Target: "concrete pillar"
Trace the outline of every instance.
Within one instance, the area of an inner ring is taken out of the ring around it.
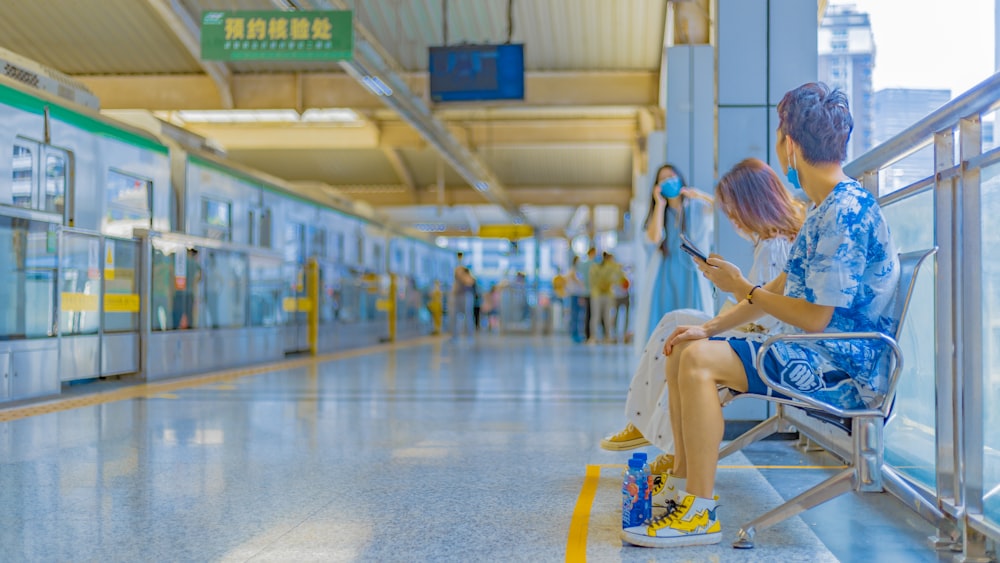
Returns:
[[[784,180],[774,149],[775,133],[778,123],[776,105],[788,90],[817,79],[818,56],[817,52],[818,4],[816,0],[718,0],[717,21],[718,55],[718,167],[716,179],[745,157],[755,157],[769,163]],[[732,225],[723,213],[716,209],[715,251],[747,272],[752,264],[752,245],[737,235]],[[747,420],[764,419],[767,414],[767,404],[739,400],[725,410],[726,419]],[[720,292],[717,297],[719,303],[728,296]]]

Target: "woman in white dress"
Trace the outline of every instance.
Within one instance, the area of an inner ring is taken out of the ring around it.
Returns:
[[[784,269],[791,243],[804,222],[805,206],[789,194],[774,171],[766,163],[750,157],[738,163],[720,179],[716,189],[716,200],[739,233],[754,243],[754,259],[748,278],[753,283],[762,285],[779,275]],[[673,435],[668,411],[667,388],[665,377],[666,356],[662,352],[664,343],[678,325],[700,325],[711,318],[700,310],[680,309],[666,313],[661,319],[648,340],[629,388],[625,412],[629,422],[623,430],[602,440],[601,447],[610,450],[628,450],[651,444],[665,451],[650,464],[652,474],[664,473],[673,466]],[[746,337],[748,333],[762,339],[774,332],[779,322],[772,317],[766,317],[753,324],[741,327],[730,334]]]

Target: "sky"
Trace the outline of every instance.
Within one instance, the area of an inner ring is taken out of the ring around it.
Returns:
[[[994,73],[995,4],[1000,0],[831,0],[830,4],[853,4],[860,11],[869,13],[876,47],[875,67],[873,73],[873,84],[875,91],[892,87],[950,89],[953,97],[971,88]]]

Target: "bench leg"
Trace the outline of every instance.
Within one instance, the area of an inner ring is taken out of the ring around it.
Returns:
[[[925,497],[907,483],[905,479],[890,467],[883,465],[881,469],[882,483],[885,489],[910,508],[914,510],[925,520],[936,527],[938,532],[938,539],[934,540],[936,548],[946,547],[955,544],[959,539],[959,533],[953,522]]]
[[[855,468],[849,468],[842,471],[759,517],[746,524],[739,530],[737,541],[733,543],[733,548],[748,549],[754,547],[754,538],[757,530],[764,529],[852,490]]]

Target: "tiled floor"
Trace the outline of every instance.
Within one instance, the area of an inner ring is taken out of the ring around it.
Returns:
[[[422,341],[326,361],[295,361],[290,368],[239,377],[208,379],[193,387],[128,388],[129,397],[0,423],[0,560],[20,561],[563,561],[570,554],[586,553],[591,561],[759,561],[763,560],[944,561],[952,554],[934,552],[924,540],[933,530],[888,495],[841,498],[805,513],[802,519],[758,534],[758,549],[736,552],[728,544],[740,522],[723,519],[727,537],[721,545],[689,551],[622,547],[614,529],[616,468],[600,468],[593,502],[579,504],[588,466],[620,465],[629,455],[599,450],[599,437],[621,426],[624,394],[630,375],[629,346],[574,346],[562,338],[480,336],[476,342]],[[780,502],[818,481],[831,470],[752,469],[740,467],[720,471],[719,493],[734,505],[732,513],[757,514],[755,503]],[[764,465],[838,465],[826,454],[802,454],[786,442],[764,442],[743,452],[749,461]]]

